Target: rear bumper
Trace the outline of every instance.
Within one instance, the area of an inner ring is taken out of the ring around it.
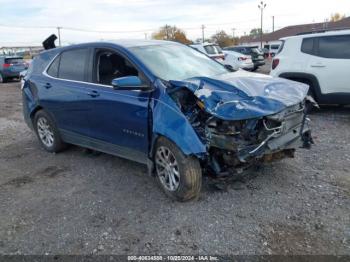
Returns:
[[[1,72],[3,77],[8,78],[19,78],[20,72],[12,71],[4,70]]]

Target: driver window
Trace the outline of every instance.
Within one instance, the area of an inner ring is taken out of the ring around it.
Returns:
[[[127,60],[123,57],[112,51],[108,50],[99,50],[96,54],[96,73],[95,78],[96,76],[96,82],[102,84],[107,85],[111,85],[112,79],[128,76],[140,76],[140,75],[136,68]]]

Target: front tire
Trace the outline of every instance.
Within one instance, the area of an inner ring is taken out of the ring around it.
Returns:
[[[182,153],[174,143],[163,137],[158,139],[155,151],[154,159],[157,179],[160,185],[166,194],[177,201],[187,201],[199,197],[202,183],[202,171],[198,159],[192,156],[187,156]]]
[[[43,148],[47,151],[52,153],[56,153],[61,151],[65,149],[66,145],[62,140],[54,122],[48,113],[42,110],[40,110],[35,114],[34,121],[34,125],[35,131],[40,142]]]

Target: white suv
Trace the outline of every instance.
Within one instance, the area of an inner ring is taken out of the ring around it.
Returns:
[[[284,78],[308,84],[310,87],[309,94],[320,104],[350,104],[350,30],[343,30],[339,31],[331,31],[320,33],[300,35],[281,39],[282,45],[278,53],[274,58],[272,62],[272,67],[270,75]]]

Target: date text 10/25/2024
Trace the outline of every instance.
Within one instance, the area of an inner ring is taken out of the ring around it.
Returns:
[[[129,256],[127,257],[128,261],[216,261],[220,260],[216,257],[214,256],[198,255],[200,256],[166,256],[156,255],[154,256]]]

